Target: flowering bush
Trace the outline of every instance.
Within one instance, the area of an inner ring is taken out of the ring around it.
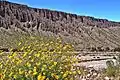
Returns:
[[[73,46],[71,44],[63,43],[60,38],[55,39],[53,38],[47,39],[49,38],[39,37],[24,37],[26,38],[22,38],[20,42],[18,44],[18,48],[21,52],[14,51],[13,53],[12,49],[9,53],[1,52],[0,53],[0,80],[74,80],[74,78],[77,73],[77,71],[73,71],[72,66],[75,62],[76,64],[76,59],[74,58],[74,54],[72,53],[74,50]]]

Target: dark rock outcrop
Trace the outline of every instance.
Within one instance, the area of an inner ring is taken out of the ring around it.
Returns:
[[[48,31],[55,32],[53,33],[58,33],[62,31],[66,30],[70,33],[72,34],[72,32],[71,30],[70,32],[69,27],[73,27],[73,29],[72,30],[76,30],[77,32],[77,28],[81,25],[79,24],[82,23],[87,26],[91,26],[104,27],[111,27],[120,26],[120,23],[109,21],[105,19],[97,19],[93,17],[85,16],[79,16],[75,14],[72,14],[58,11],[54,11],[46,9],[43,9],[31,8],[26,5],[23,5],[9,2],[5,1],[0,1],[0,27],[3,27],[7,29],[10,28],[11,25],[15,24],[15,27],[21,28],[20,27],[24,28],[28,28],[37,26],[37,31],[40,27],[43,30]],[[24,24],[19,24],[19,23],[23,23]]]

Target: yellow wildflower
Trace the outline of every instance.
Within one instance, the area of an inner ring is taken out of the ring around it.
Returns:
[[[44,71],[46,69],[42,68],[41,71]]]
[[[28,62],[27,61],[27,66],[30,67],[32,65]]]
[[[24,70],[23,72],[20,68],[19,70],[19,74],[23,74],[24,72]]]
[[[41,63],[39,62],[35,64],[38,66],[40,66]]]
[[[32,72],[33,71],[29,70],[28,73],[31,74]]]
[[[59,79],[59,76],[58,75],[54,75],[55,79],[59,80],[57,79]]]
[[[41,73],[37,78],[37,80],[43,80],[47,77],[41,75]]]
[[[76,71],[79,73],[77,74],[81,74],[81,71],[80,70]]]
[[[49,80],[49,78],[45,79],[48,80]]]
[[[54,62],[54,65],[57,65],[57,62]]]
[[[33,76],[37,75],[37,72],[35,72],[34,71]]]
[[[44,76],[42,76],[41,80],[43,80],[47,77]]]
[[[33,71],[36,72],[36,69],[38,68],[34,67]]]

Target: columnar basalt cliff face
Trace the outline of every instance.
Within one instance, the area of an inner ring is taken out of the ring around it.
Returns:
[[[2,34],[3,32],[1,31],[5,31],[8,33],[12,33],[12,31],[24,32],[30,34],[28,33],[33,33],[39,34],[41,33],[50,35],[50,33],[53,34],[62,36],[66,41],[72,42],[74,41],[77,46],[78,50],[79,48],[83,49],[91,47],[101,46],[104,47],[108,46],[112,48],[113,47],[119,46],[120,38],[119,34],[120,34],[119,30],[120,23],[118,22],[109,21],[105,19],[97,19],[93,17],[85,16],[81,16],[74,14],[67,13],[58,11],[54,11],[46,9],[42,9],[27,7],[29,6],[25,5],[13,3],[6,1],[0,1],[0,29]]]

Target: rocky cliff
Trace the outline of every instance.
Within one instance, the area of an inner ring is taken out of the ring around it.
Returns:
[[[1,40],[3,37],[1,36],[5,36],[5,32],[8,34],[12,34],[14,31],[27,33],[29,34],[33,33],[34,34],[56,35],[60,35],[65,40],[69,42],[74,42],[74,43],[77,47],[78,51],[80,49],[86,49],[92,47],[99,47],[97,46],[104,47],[109,47],[111,48],[120,46],[120,27],[120,22],[117,22],[109,21],[105,19],[98,19],[93,17],[76,15],[77,14],[72,14],[59,11],[55,11],[46,9],[42,9],[34,8],[29,7],[26,5],[19,4],[6,1],[0,1],[0,26]]]

